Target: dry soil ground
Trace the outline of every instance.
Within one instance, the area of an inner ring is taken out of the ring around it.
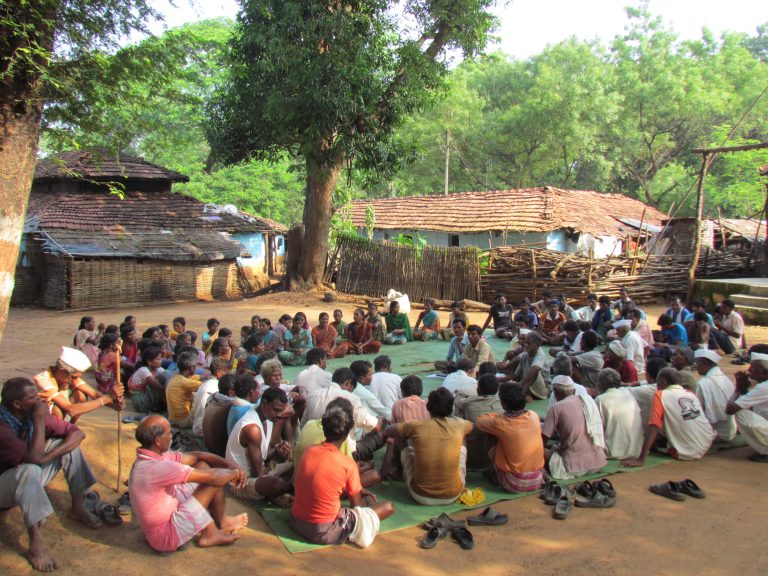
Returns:
[[[423,531],[417,527],[383,535],[366,551],[343,545],[298,555],[288,554],[255,510],[230,498],[229,510],[249,512],[250,524],[234,547],[204,550],[194,547],[170,556],[160,557],[147,546],[136,524],[129,522],[118,528],[88,529],[66,517],[69,497],[61,475],[48,487],[56,512],[44,525],[44,534],[61,566],[60,573],[99,576],[106,574],[141,574],[188,575],[253,573],[266,574],[356,574],[363,571],[370,576],[405,574],[559,575],[584,576],[632,574],[718,576],[726,574],[768,575],[768,548],[765,544],[768,480],[768,466],[751,463],[746,458],[749,448],[719,452],[699,462],[676,462],[652,469],[611,477],[618,493],[617,507],[605,510],[576,509],[566,521],[552,520],[551,510],[535,497],[497,504],[498,509],[510,515],[510,522],[504,527],[475,529],[476,549],[466,552],[447,539],[430,551],[417,547]],[[208,317],[217,316],[224,325],[237,329],[256,312],[276,320],[280,313],[304,310],[312,320],[319,311],[340,307],[351,317],[352,303],[324,304],[316,294],[298,297],[278,294],[247,301],[223,303],[190,303],[95,312],[98,322],[117,323],[128,313],[136,314],[140,329],[184,314],[190,328],[202,330]],[[0,382],[10,377],[35,374],[54,360],[59,346],[70,340],[81,314],[31,309],[12,309],[0,350]],[[116,413],[104,408],[79,421],[87,436],[83,447],[100,482],[96,487],[104,500],[114,500],[117,456]],[[18,509],[0,514],[0,574],[19,575],[33,573],[21,555],[27,541]],[[675,502],[653,495],[646,490],[650,483],[693,477],[707,493],[707,499]],[[134,457],[133,426],[123,426],[122,462],[124,479]],[[749,342],[768,341],[767,329],[749,328]],[[661,309],[649,308],[651,319]],[[471,319],[482,320],[483,314],[473,314]]]

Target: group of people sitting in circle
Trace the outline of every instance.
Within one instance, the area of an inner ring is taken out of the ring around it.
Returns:
[[[516,311],[500,293],[482,325],[470,323],[461,303],[454,303],[446,328],[428,300],[413,327],[394,301],[382,318],[375,304],[354,310],[352,323],[344,323],[342,310],[320,313],[317,326],[310,329],[304,312],[281,316],[274,328],[269,320],[255,315],[235,343],[232,332],[211,318],[200,340],[181,317],[138,334],[133,315],[120,326],[97,325],[92,317],[84,317],[70,347],[63,347],[56,363],[31,379],[15,378],[3,384],[0,418],[0,508],[21,505],[30,538],[30,561],[36,568],[55,568],[39,528],[52,509],[42,487],[63,467],[70,487],[73,516],[96,528],[99,520],[83,507],[84,495],[95,480],[79,447],[84,436],[75,423],[84,414],[106,405],[122,411],[128,396],[135,411],[143,414],[135,434],[140,445],[129,482],[130,503],[152,549],[172,552],[198,534],[201,547],[232,543],[248,517],[225,515],[224,486],[235,497],[290,507],[292,530],[312,543],[369,545],[379,531],[380,521],[395,512],[391,503],[378,501],[369,489],[383,480],[402,481],[412,500],[426,506],[452,503],[465,491],[467,470],[481,471],[489,481],[512,493],[537,491],[547,477],[562,481],[599,471],[609,458],[621,460],[623,466],[641,466],[653,450],[684,460],[702,459],[715,441],[731,442],[738,431],[756,452],[751,460],[768,463],[768,345],[756,344],[747,351],[748,370],[731,381],[719,368],[723,355],[742,351],[744,325],[731,300],[724,300],[712,316],[700,300],[688,311],[676,297],[653,331],[642,312],[624,290],[617,301],[589,294],[585,306],[575,309],[547,292],[539,302],[523,301]],[[446,357],[435,362],[441,383],[424,398],[424,383],[418,375],[396,375],[389,355],[360,358],[329,372],[326,361],[352,355],[378,355],[384,343],[394,345],[414,340],[449,340]],[[183,452],[171,449],[182,432],[197,439],[194,448]],[[509,350],[498,361],[489,342],[495,337],[509,343]],[[283,379],[283,365],[305,366],[290,383]],[[548,403],[543,420],[527,405],[537,399]],[[92,367],[97,387],[90,387],[81,376]],[[381,449],[384,458],[378,467],[373,458]]]

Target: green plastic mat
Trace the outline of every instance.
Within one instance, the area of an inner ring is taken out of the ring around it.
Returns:
[[[538,491],[526,494],[514,494],[506,492],[490,483],[478,472],[469,472],[467,478],[467,486],[471,488],[481,487],[485,493],[486,499],[476,506],[470,507],[456,503],[444,506],[422,506],[412,500],[406,487],[403,482],[385,482],[370,489],[379,499],[392,501],[396,512],[381,523],[381,534],[418,525],[443,512],[450,514],[466,510],[485,507],[503,500],[513,500],[534,495],[538,495]],[[325,546],[309,543],[294,533],[289,525],[290,510],[264,506],[257,503],[255,505],[267,523],[285,547],[291,553],[308,552]],[[618,461],[612,460],[598,473],[577,478],[563,483],[572,484],[603,477],[607,475],[652,468],[675,460],[668,457],[659,455],[648,455],[644,467],[636,468],[621,468]]]

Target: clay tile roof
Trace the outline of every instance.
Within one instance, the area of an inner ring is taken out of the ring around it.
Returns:
[[[66,191],[34,191],[30,196],[28,211],[28,223],[33,222],[35,228],[46,230],[51,228],[73,230],[173,230],[182,228],[207,230],[231,233],[282,231],[286,230],[285,226],[269,220],[256,217],[232,208],[206,204],[178,193],[147,193],[136,191],[126,191],[123,199],[109,192],[89,191],[70,192]]]
[[[82,178],[98,181],[126,179],[159,180],[177,182],[186,182],[190,179],[184,174],[169,170],[140,158],[121,154],[117,158],[114,153],[98,148],[91,148],[56,154],[38,161],[35,172],[35,181],[45,181],[61,179]]]
[[[549,187],[534,188],[380,199],[359,200],[352,203],[351,211],[352,221],[356,227],[365,227],[366,206],[372,205],[375,216],[375,229],[433,230],[455,233],[473,233],[490,231],[543,232],[567,228],[597,236],[625,236],[632,228],[620,222],[617,218],[629,218],[640,221],[645,208],[645,223],[658,225],[665,215],[657,210],[625,195],[618,193],[603,193],[592,191],[565,190]]]

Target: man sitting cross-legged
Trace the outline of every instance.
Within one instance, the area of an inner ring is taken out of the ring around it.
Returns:
[[[499,397],[504,414],[491,413],[479,416],[476,421],[477,429],[488,435],[490,440],[496,443],[490,450],[492,481],[501,485],[507,492],[528,492],[537,490],[543,482],[544,450],[541,433],[541,426],[538,416],[532,411],[526,409],[526,393],[519,384],[505,383],[499,388]]]
[[[297,534],[316,544],[339,544],[350,542],[364,548],[370,545],[379,531],[380,521],[392,515],[395,509],[390,502],[377,502],[374,496],[362,488],[358,467],[353,460],[340,452],[340,448],[347,439],[354,425],[351,403],[343,398],[337,398],[327,406],[321,421],[326,440],[320,444],[309,447],[302,456],[295,477],[295,499],[291,512],[291,527]],[[342,494],[347,494],[351,507],[341,507]]]
[[[747,372],[737,372],[736,377],[736,389],[729,401],[726,408],[727,413],[735,416],[741,434],[751,448],[757,452],[748,458],[755,462],[768,463],[768,354],[753,352],[750,356],[750,365]],[[753,387],[751,381],[756,382]]]
[[[136,438],[140,445],[128,482],[133,515],[139,522],[149,545],[158,552],[172,552],[199,533],[198,546],[205,547],[229,544],[240,538],[235,532],[247,526],[247,513],[229,517],[225,513],[225,499],[223,488],[228,482],[241,487],[247,478],[242,469],[211,453],[201,452],[182,453],[169,451],[171,440],[171,430],[168,421],[161,416],[153,415],[142,420],[136,431]]]
[[[427,405],[431,418],[426,421],[414,421],[409,423],[389,425],[384,431],[385,437],[392,437],[402,441],[400,445],[404,478],[413,499],[421,505],[443,505],[453,503],[464,490],[466,473],[466,451],[464,440],[474,427],[470,422],[457,418],[452,418],[454,396],[444,388],[438,388],[429,394]]]
[[[290,464],[285,464],[293,449],[290,443],[280,440],[280,431],[272,428],[282,426],[285,421],[279,418],[279,414],[284,411],[288,403],[287,395],[281,388],[269,387],[264,392],[258,406],[246,412],[236,423],[229,437],[226,450],[226,459],[234,465],[245,470],[248,476],[246,482],[233,488],[233,494],[237,497],[253,500],[268,498],[277,505],[284,506],[290,503],[290,497],[282,497],[290,491],[290,484],[279,476],[280,472],[290,471]],[[271,472],[267,469],[266,462],[273,459],[285,463]]]
[[[98,528],[102,523],[85,509],[84,495],[95,479],[79,447],[85,436],[78,427],[50,414],[46,402],[38,398],[36,385],[28,378],[14,378],[4,382],[0,407],[0,510],[20,506],[29,537],[29,549],[26,555],[34,569],[46,572],[56,570],[59,566],[50,553],[42,537],[41,529],[44,520],[54,512],[44,488],[62,469],[65,473],[72,501],[70,516],[93,528]]]

